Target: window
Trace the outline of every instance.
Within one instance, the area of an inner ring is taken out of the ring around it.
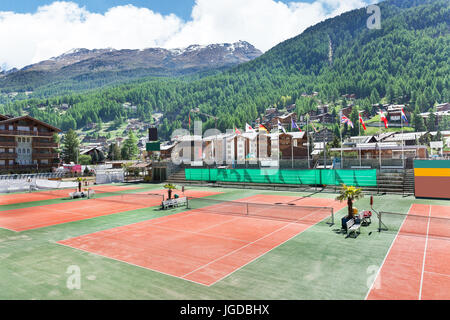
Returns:
[[[27,149],[27,154],[30,154],[30,149]]]
[[[21,153],[21,149],[19,147],[18,151],[19,155]]]
[[[19,144],[20,143],[22,142],[21,137],[18,138],[18,139]]]

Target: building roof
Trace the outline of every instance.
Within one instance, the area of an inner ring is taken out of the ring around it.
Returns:
[[[8,117],[2,115],[3,118],[7,117],[6,118],[6,119],[0,121],[0,124],[5,124],[17,121],[24,120],[29,120],[37,123],[41,125],[51,129],[57,132],[61,132],[62,130],[53,126],[49,124],[34,118],[28,115],[21,116],[17,117],[8,118]]]

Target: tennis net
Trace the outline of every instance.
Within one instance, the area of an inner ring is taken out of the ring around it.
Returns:
[[[388,212],[380,212],[379,216],[378,216],[384,227],[382,230],[398,233],[401,235],[422,236],[427,236],[433,238],[450,239],[450,218],[420,215]]]
[[[249,217],[262,218],[309,224],[315,224],[327,218],[327,223],[334,224],[334,211],[332,207],[326,207],[304,206],[291,203],[281,204],[271,204],[244,202],[213,199],[209,198],[198,198],[188,197],[187,208],[193,209],[197,212],[201,212],[226,215],[248,216]]]

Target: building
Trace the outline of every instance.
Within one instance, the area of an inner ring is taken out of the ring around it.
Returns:
[[[391,126],[395,124],[399,125],[399,127],[402,123],[401,114],[402,108],[405,113],[408,119],[411,119],[410,115],[406,110],[406,106],[404,105],[389,105],[387,108],[387,114],[386,116],[388,121]],[[403,120],[403,127],[407,125]]]
[[[286,114],[283,115],[277,116],[276,116],[271,119],[271,128],[277,128],[278,124],[278,121],[286,130],[290,130],[292,124],[292,120],[295,121],[297,121],[297,114],[294,112]]]
[[[450,111],[450,103],[446,102],[448,103],[443,103],[436,106],[436,111],[439,112]]]
[[[312,134],[314,142],[324,142],[324,141],[328,142],[332,142],[334,138],[334,131],[328,128],[324,128],[316,132],[314,131],[313,130]]]
[[[54,140],[54,135],[62,131],[61,130],[48,124],[29,116],[11,117],[0,114],[0,171],[15,172],[22,172],[39,170],[40,171],[49,171],[58,166],[59,162],[59,155],[56,150],[60,146]]]
[[[441,121],[444,117],[450,117],[450,111],[437,111],[439,112],[434,112],[435,116],[435,125],[438,126]],[[423,121],[427,122],[429,115],[430,117],[430,112],[425,112],[427,113],[421,113],[420,116],[425,120]]]

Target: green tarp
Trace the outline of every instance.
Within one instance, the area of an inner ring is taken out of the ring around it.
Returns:
[[[344,184],[358,186],[377,186],[376,169],[366,170],[335,170],[321,169],[299,170],[263,169],[194,169],[185,169],[186,180],[207,181],[214,182],[218,181],[229,182],[254,183],[294,184],[313,185],[339,185]]]

